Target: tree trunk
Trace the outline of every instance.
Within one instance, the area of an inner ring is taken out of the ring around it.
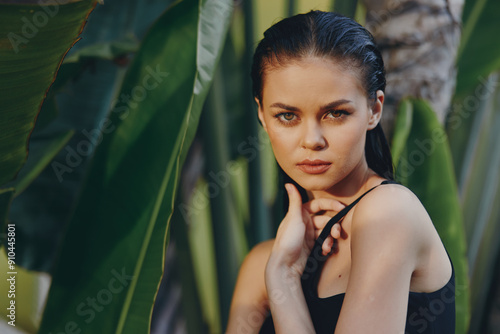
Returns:
[[[408,96],[422,98],[430,102],[441,123],[444,122],[454,91],[456,78],[455,59],[460,38],[460,26],[463,0],[363,0],[367,10],[365,27],[374,35],[384,59],[387,73],[387,86],[383,120],[382,125],[388,137],[392,138],[395,115],[399,101],[403,98]]]

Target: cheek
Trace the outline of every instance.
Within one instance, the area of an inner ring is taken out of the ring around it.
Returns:
[[[353,159],[358,159],[360,154],[364,152],[366,132],[361,129],[354,129],[352,132],[346,133],[343,139],[344,145],[346,152],[347,157]]]
[[[277,155],[285,155],[292,149],[293,145],[293,141],[289,139],[293,138],[290,136],[286,136],[286,135],[282,133],[272,132],[270,130],[269,135],[271,145],[276,156]]]
[[[331,150],[339,161],[345,161],[358,160],[360,156],[364,151],[366,129],[356,124],[353,126],[347,126],[341,129],[334,129],[327,137],[330,146],[329,150]]]
[[[289,165],[294,163],[293,160],[299,144],[297,140],[298,136],[288,132],[281,129],[277,131],[270,131],[268,132],[272,148],[277,161],[280,166],[285,169]]]

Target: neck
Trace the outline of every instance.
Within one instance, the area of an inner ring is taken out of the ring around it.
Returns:
[[[369,168],[366,161],[362,161],[352,172],[339,182],[327,190],[308,191],[309,200],[317,198],[332,198],[344,204],[349,204],[363,193],[374,186],[378,184],[385,179],[381,177]]]

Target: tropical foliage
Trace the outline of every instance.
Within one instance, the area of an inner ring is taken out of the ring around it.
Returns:
[[[266,136],[258,124],[248,76],[252,52],[264,29],[278,18],[315,8],[337,10],[362,21],[367,8],[356,1],[245,1],[234,4],[228,0],[179,0],[166,9],[164,1],[153,1],[146,7],[138,0],[100,4],[91,16],[80,41],[61,64],[61,59],[75,40],[95,1],[85,0],[62,5],[1,5],[0,33],[10,38],[0,40],[0,181],[0,220],[17,225],[17,263],[29,269],[50,272],[52,283],[41,322],[38,307],[19,309],[18,322],[26,333],[81,330],[85,332],[146,333],[150,330],[153,307],[162,275],[166,286],[180,281],[182,298],[174,304],[180,312],[160,320],[172,328],[176,318],[184,318],[188,333],[223,332],[239,265],[250,248],[258,242],[272,237],[284,213],[282,183]],[[463,36],[457,59],[458,75],[457,90],[445,125],[439,123],[427,102],[413,98],[401,100],[392,145],[398,179],[415,192],[428,210],[452,258],[457,275],[457,333],[472,333],[486,332],[484,320],[492,303],[490,291],[496,290],[493,270],[500,254],[499,193],[500,150],[495,144],[499,138],[498,74],[500,51],[491,37],[500,28],[495,16],[499,5],[493,0],[466,1],[463,13]],[[18,302],[27,301],[40,290],[40,274],[20,269],[18,283],[36,287],[17,297]],[[176,256],[164,258],[165,248],[170,239]],[[154,309],[159,312],[163,298],[171,298],[160,293]],[[26,143],[31,132],[28,160],[19,172],[27,154]],[[58,77],[47,91],[59,67]],[[46,97],[40,114],[40,102]]]
[[[173,207],[173,199],[179,178],[179,173],[197,125],[202,106],[213,76],[232,11],[231,2],[197,1],[188,0],[176,3],[154,24],[143,41],[123,81],[120,96],[131,96],[131,101],[120,100],[99,124],[99,128],[88,132],[88,140],[78,142],[75,148],[67,151],[72,155],[62,164],[52,165],[59,179],[79,163],[80,155],[89,155],[89,151],[95,148],[80,197],[68,226],[52,276],[52,283],[39,332],[78,330],[97,332],[148,332],[153,304],[162,272],[166,233]],[[159,151],[157,143],[165,143],[164,149]],[[67,305],[62,314],[60,304]],[[19,11],[30,11],[29,6]]]

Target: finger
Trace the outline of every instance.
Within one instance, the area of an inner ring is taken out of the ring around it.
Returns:
[[[334,242],[332,237],[330,236],[328,236],[325,240],[323,244],[322,245],[322,249],[323,255],[326,255],[330,253],[332,249],[333,244]]]
[[[301,217],[302,215],[302,200],[299,192],[296,187],[292,184],[290,183],[286,183],[285,186],[288,195],[289,201],[289,205],[288,212],[293,215]]]
[[[330,235],[335,239],[339,239],[341,236],[341,227],[339,223],[335,223],[337,224],[334,224],[331,230]]]
[[[338,201],[334,199],[328,198],[318,198],[310,201],[304,204],[303,207],[312,214],[319,213],[317,212],[324,211],[333,211],[338,212],[345,208],[345,205]]]
[[[335,223],[332,227],[330,232],[330,236],[334,239],[346,239],[347,235],[343,230],[340,224],[339,223]],[[318,217],[313,217],[313,223],[315,227],[315,238],[317,239],[323,230],[324,227],[329,220],[328,218],[324,223],[321,220],[323,216],[316,216]],[[317,226],[321,226],[319,225],[323,224],[323,227],[317,228]]]
[[[326,225],[331,218],[331,217],[324,215],[318,215],[316,216],[312,216],[311,218],[314,225],[314,228],[317,230],[322,230]]]

